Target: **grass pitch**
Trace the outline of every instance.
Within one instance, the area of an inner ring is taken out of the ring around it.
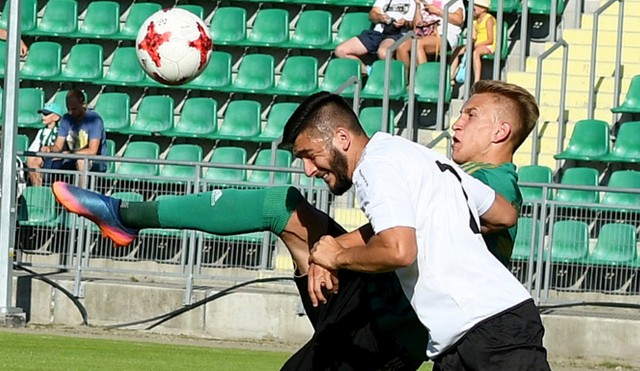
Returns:
[[[0,331],[0,343],[2,347],[0,359],[0,370],[45,370],[49,371],[66,370],[114,370],[118,371],[135,370],[204,370],[227,371],[268,371],[279,370],[291,354],[287,352],[260,351],[256,350],[208,347],[94,338],[84,338],[65,336]],[[421,366],[420,371],[432,370],[430,363]]]

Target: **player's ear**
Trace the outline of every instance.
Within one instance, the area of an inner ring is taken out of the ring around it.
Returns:
[[[336,147],[337,147],[345,151],[349,149],[351,142],[351,134],[349,131],[342,127],[338,127],[335,132],[335,134],[334,138]]]
[[[506,121],[502,121],[496,128],[494,132],[493,138],[493,142],[496,143],[500,143],[506,141],[510,137],[512,130],[511,123],[510,123]]]

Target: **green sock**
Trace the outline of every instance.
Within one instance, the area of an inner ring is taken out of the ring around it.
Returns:
[[[270,188],[245,190],[231,189],[218,190],[190,195],[178,196],[155,202],[137,203],[129,203],[128,208],[121,208],[120,213],[124,224],[131,227],[140,229],[158,227],[162,228],[193,229],[215,234],[226,235],[268,230],[280,236],[298,203],[304,198],[295,187],[274,187]]]

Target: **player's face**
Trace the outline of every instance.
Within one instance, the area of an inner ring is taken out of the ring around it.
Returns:
[[[454,134],[452,148],[452,157],[455,162],[459,164],[472,161],[481,161],[484,155],[489,151],[493,141],[495,130],[499,121],[497,102],[491,94],[475,94],[469,98],[462,108],[460,117],[456,121],[453,126]]]
[[[299,135],[294,144],[293,152],[296,157],[300,158],[303,162],[305,174],[309,177],[319,178],[323,179],[333,194],[340,195],[347,191],[352,185],[352,181],[349,175],[346,155],[340,152],[332,143],[320,138],[313,138],[306,131]]]

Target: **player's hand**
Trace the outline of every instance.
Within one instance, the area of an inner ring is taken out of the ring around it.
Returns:
[[[403,18],[402,18],[394,21],[394,26],[397,28],[403,28],[407,24],[407,20]]]
[[[338,292],[339,283],[336,271],[330,271],[316,264],[311,263],[309,267],[308,276],[308,292],[313,306],[316,307],[319,303],[326,304],[327,300],[323,291],[323,287],[328,294],[334,294]]]
[[[339,269],[336,258],[344,249],[342,245],[335,239],[328,235],[324,235],[315,244],[313,248],[310,252],[309,263],[315,263],[329,270],[335,270]]]

